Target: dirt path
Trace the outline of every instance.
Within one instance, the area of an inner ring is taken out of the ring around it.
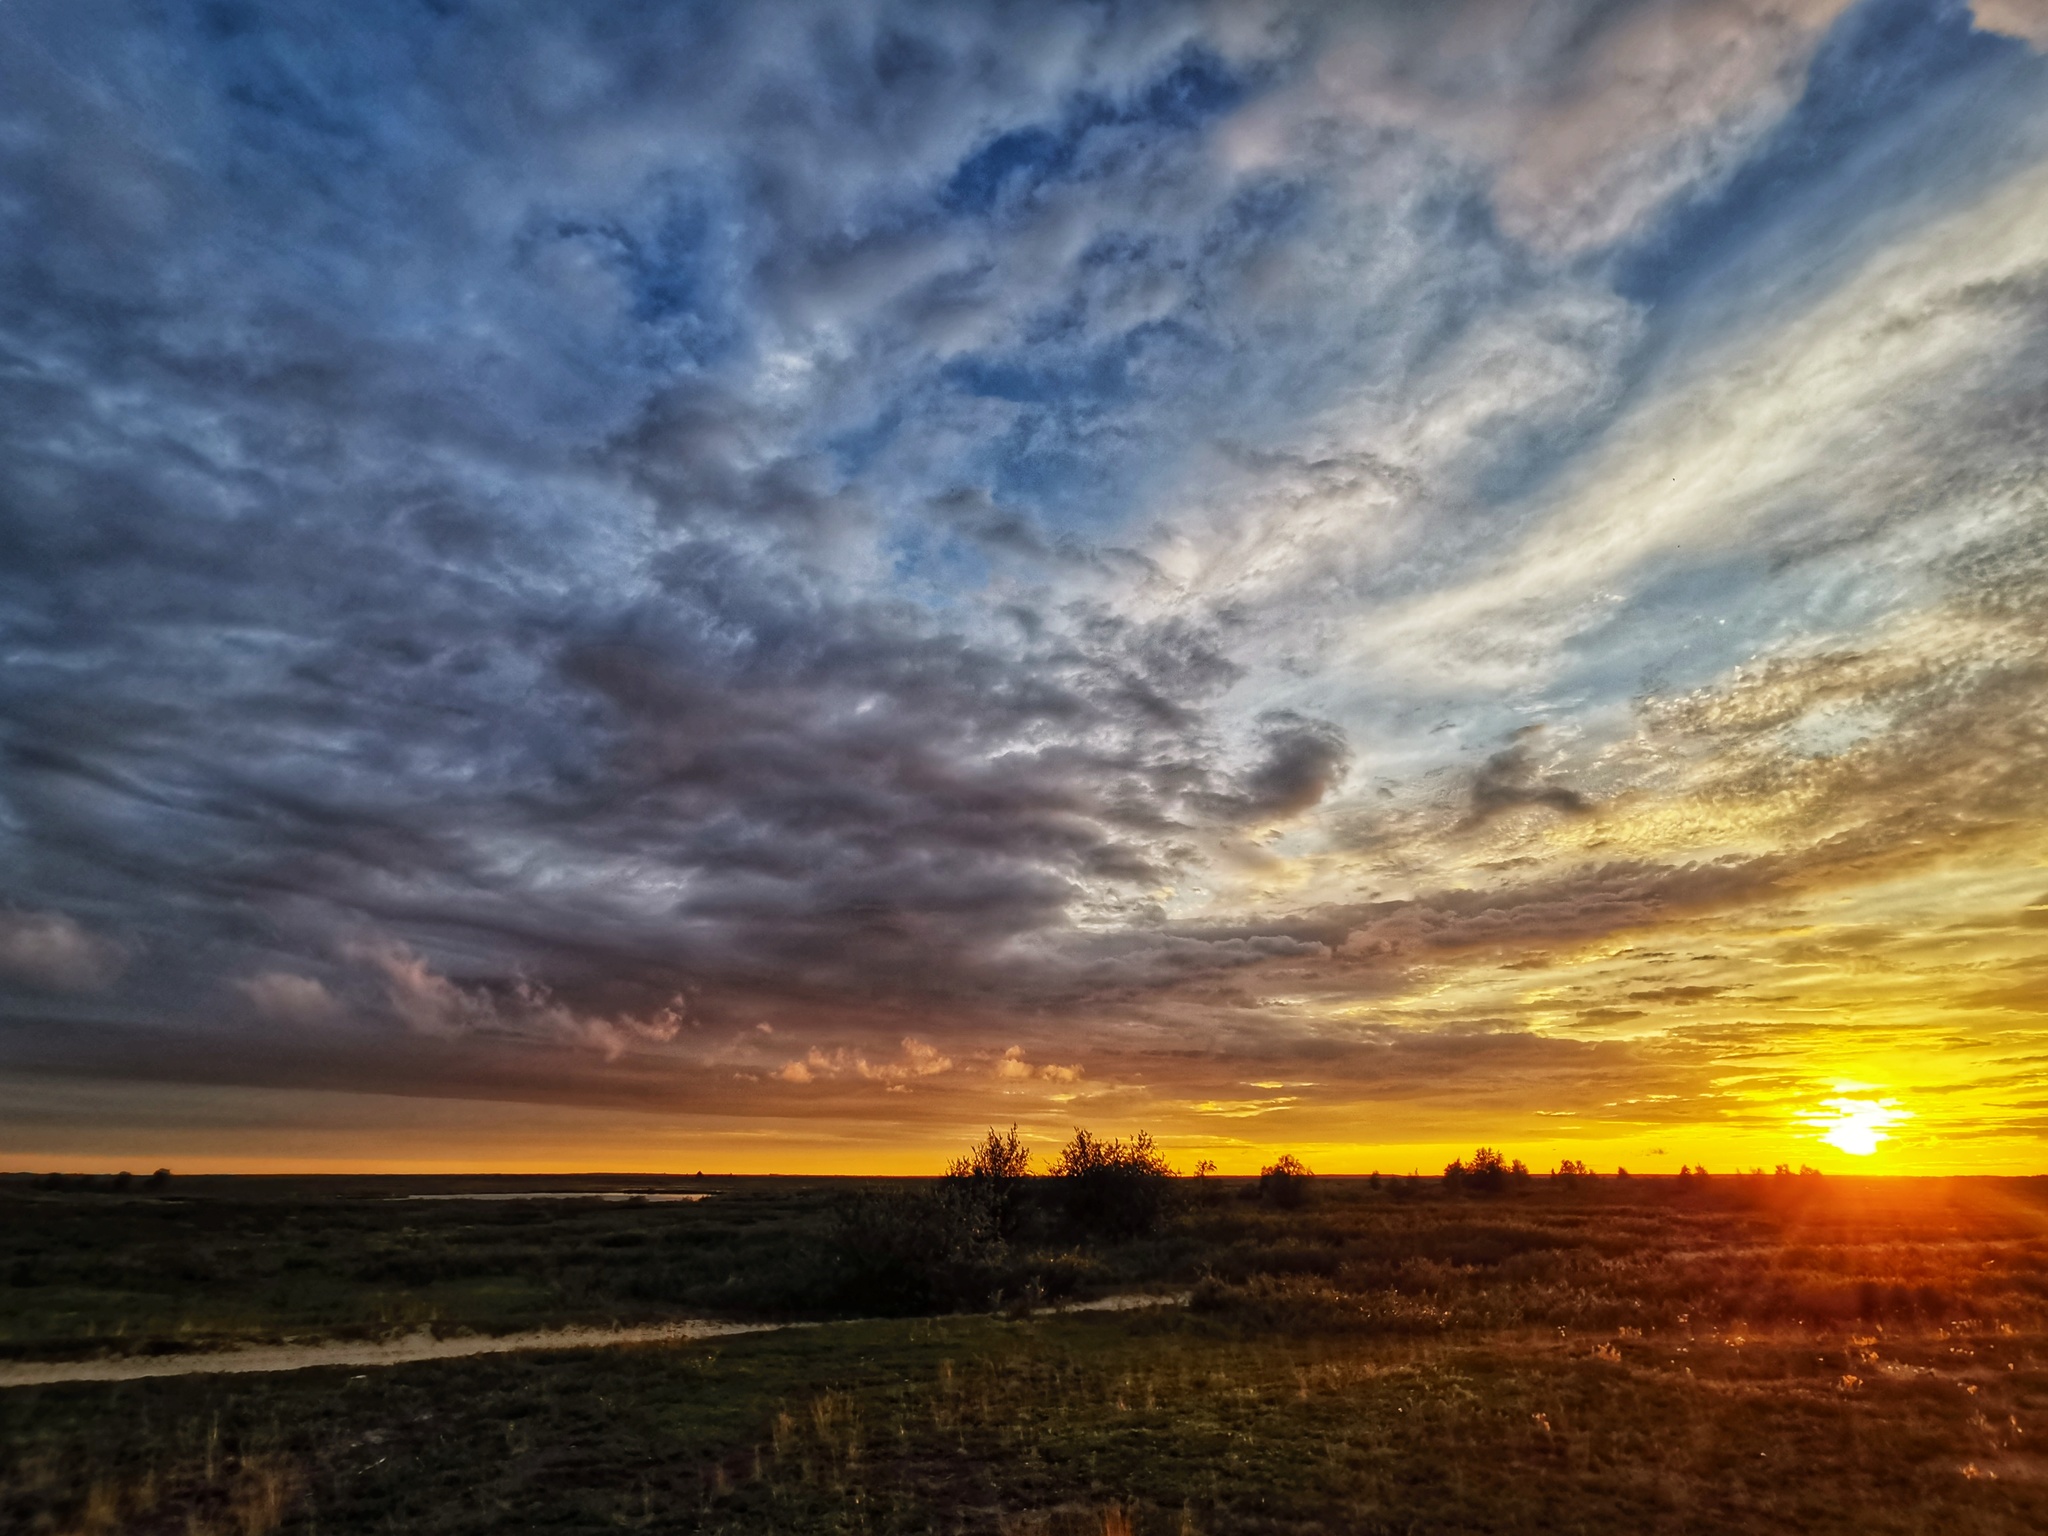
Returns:
[[[255,1345],[177,1355],[118,1357],[79,1361],[15,1362],[0,1364],[0,1388],[91,1381],[109,1382],[194,1374],[276,1372],[324,1366],[371,1367],[517,1351],[570,1349],[697,1339],[762,1331],[791,1325],[726,1323],[707,1320],[687,1320],[656,1326],[609,1329],[569,1328],[502,1335],[437,1338],[425,1332],[379,1341],[329,1341],[303,1344]]]
[[[331,1341],[298,1344],[252,1345],[179,1355],[133,1356],[70,1361],[0,1362],[0,1389],[81,1382],[113,1382],[184,1375],[279,1372],[328,1366],[375,1367],[491,1354],[685,1341],[822,1325],[807,1323],[742,1323],[690,1318],[654,1326],[611,1328],[567,1328],[491,1336],[471,1335],[437,1338],[426,1332],[380,1341]],[[1116,1295],[1044,1310],[1055,1313],[1122,1311],[1152,1306],[1186,1304],[1187,1293]]]

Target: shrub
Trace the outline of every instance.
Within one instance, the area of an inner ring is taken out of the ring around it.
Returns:
[[[1455,1160],[1445,1167],[1444,1182],[1451,1188],[1487,1193],[1500,1193],[1512,1186],[1521,1187],[1527,1186],[1530,1176],[1527,1167],[1520,1159],[1509,1160],[1491,1147],[1479,1147],[1468,1162]]]
[[[831,1242],[831,1289],[838,1305],[881,1315],[912,1315],[989,1305],[1001,1287],[1008,1254],[987,1189],[948,1178],[932,1188],[914,1192],[858,1196],[839,1209]]]
[[[1298,1208],[1306,1202],[1314,1175],[1312,1170],[1291,1154],[1283,1154],[1276,1162],[1262,1169],[1259,1178],[1258,1192],[1261,1199],[1280,1208]]]
[[[1131,1142],[1098,1138],[1079,1128],[1053,1165],[1051,1193],[1069,1226],[1082,1233],[1115,1237],[1139,1236],[1154,1230],[1167,1210],[1174,1173],[1145,1131],[1138,1132]]]
[[[993,1219],[998,1235],[1007,1240],[1015,1235],[1023,1214],[1024,1196],[1028,1187],[1030,1155],[1013,1124],[1006,1134],[993,1129],[963,1157],[954,1160],[945,1177],[948,1184],[968,1191],[973,1197],[985,1203]]]

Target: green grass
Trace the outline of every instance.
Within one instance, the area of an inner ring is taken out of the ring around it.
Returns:
[[[1734,1347],[1693,1337],[1621,1340],[1616,1361],[1554,1334],[1464,1340],[1271,1338],[1210,1319],[1120,1316],[1004,1320],[973,1318],[843,1325],[723,1343],[448,1362],[361,1374],[326,1369],[262,1379],[192,1378],[0,1394],[1,1520],[10,1531],[83,1530],[96,1506],[106,1529],[237,1529],[252,1489],[283,1488],[285,1530],[1001,1531],[1103,1528],[1113,1506],[1140,1531],[2023,1531],[2048,1523],[2047,1466],[2028,1441],[2048,1429],[2048,1378],[2032,1343],[1991,1334],[1962,1368],[1939,1339],[1874,1351],[1792,1337]]]
[[[478,1180],[180,1180],[162,1195],[73,1188],[51,1193],[19,1178],[0,1182],[0,1358],[56,1357],[306,1335],[372,1336],[424,1327],[497,1333],[560,1324],[658,1320],[679,1315],[798,1315],[830,1204],[815,1186],[768,1180],[727,1183],[719,1198],[695,1204],[582,1201],[430,1202],[397,1196],[479,1187]],[[573,1188],[575,1180],[495,1180],[503,1188]]]
[[[1105,1283],[1192,1282],[1194,1307],[1157,1313],[851,1322],[688,1345],[489,1357],[379,1369],[0,1390],[0,1531],[773,1531],[988,1532],[2016,1532],[2048,1529],[2048,1280],[2048,1213],[2033,1181],[1902,1184],[1719,1182],[1709,1192],[1638,1180],[1483,1199],[1325,1182],[1305,1210],[1268,1210],[1226,1186],[1202,1192],[1157,1236],[1062,1257]],[[71,1208],[0,1209],[0,1243],[41,1267],[0,1292],[12,1351],[161,1347],[167,1325],[222,1336],[384,1328],[430,1314],[444,1327],[526,1326],[698,1309],[720,1295],[798,1311],[839,1187],[759,1180],[698,1206],[419,1205],[329,1186],[198,1188],[180,1208],[0,1188],[0,1201],[71,1201]]]

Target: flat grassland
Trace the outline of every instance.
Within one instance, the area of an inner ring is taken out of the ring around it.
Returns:
[[[1055,1533],[1398,1532],[2030,1532],[2048,1529],[2048,1180],[1719,1179],[1536,1180],[1518,1192],[1460,1194],[1432,1181],[1317,1180],[1298,1208],[1261,1203],[1247,1183],[1187,1180],[1164,1223],[1140,1238],[1020,1237],[983,1308],[941,1316],[850,1319],[879,1293],[845,1285],[849,1208],[892,1198],[851,1180],[174,1180],[160,1190],[0,1180],[0,1363],[200,1351],[241,1343],[654,1323],[704,1316],[818,1324],[702,1342],[502,1354],[401,1365],[0,1389],[0,1530],[26,1532],[898,1531]],[[1040,1300],[1146,1290],[1191,1292],[1188,1305],[1115,1313],[1048,1313]]]

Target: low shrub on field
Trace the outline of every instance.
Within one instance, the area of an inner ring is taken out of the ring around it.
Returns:
[[[842,1206],[830,1240],[829,1290],[834,1303],[855,1311],[891,1317],[990,1306],[1003,1290],[1011,1259],[990,1190],[950,1179],[926,1190],[862,1195]]]
[[[1124,1238],[1141,1236],[1156,1229],[1168,1212],[1173,1193],[1174,1172],[1143,1130],[1130,1141],[1097,1138],[1085,1130],[1078,1130],[1053,1166],[1047,1188],[1053,1205],[1071,1232],[1092,1237]]]
[[[1261,1169],[1256,1194],[1266,1203],[1284,1209],[1297,1209],[1306,1203],[1312,1186],[1313,1172],[1306,1164],[1291,1154],[1283,1154],[1272,1164]]]

